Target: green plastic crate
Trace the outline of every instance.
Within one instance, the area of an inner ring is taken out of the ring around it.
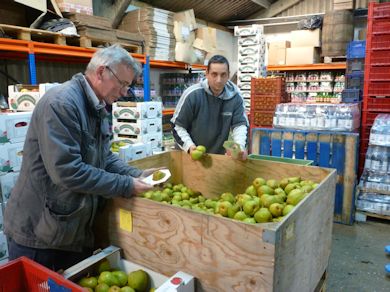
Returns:
[[[271,161],[281,162],[294,164],[301,165],[312,165],[314,161],[310,160],[297,159],[278,157],[274,156],[262,155],[251,154],[247,157],[250,159],[266,160]]]

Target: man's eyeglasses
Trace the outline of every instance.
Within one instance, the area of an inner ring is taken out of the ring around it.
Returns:
[[[109,66],[106,66],[106,67],[112,74],[117,80],[119,84],[120,84],[122,89],[125,88],[126,88],[127,91],[129,89],[131,84],[128,83],[128,82],[120,80],[116,74],[114,72]]]

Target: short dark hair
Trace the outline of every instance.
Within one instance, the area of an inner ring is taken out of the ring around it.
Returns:
[[[229,72],[229,63],[228,61],[224,56],[220,55],[213,55],[215,56],[211,57],[208,63],[207,70],[208,72],[210,69],[210,65],[214,63],[222,64],[226,64]]]

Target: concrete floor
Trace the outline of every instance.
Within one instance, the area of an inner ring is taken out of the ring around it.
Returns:
[[[351,291],[356,292],[373,292],[390,291],[390,277],[386,276],[384,269],[384,265],[390,262],[390,257],[385,255],[384,248],[386,245],[390,245],[390,221],[370,221],[356,223],[352,226],[337,224],[333,224],[333,232],[332,249],[328,271],[328,279],[326,291],[335,292],[347,292]]]

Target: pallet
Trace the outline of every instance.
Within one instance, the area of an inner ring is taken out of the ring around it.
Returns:
[[[324,63],[329,63],[327,64],[331,63],[346,62],[346,56],[324,56]]]
[[[66,45],[66,38],[67,36],[60,33],[52,32],[44,30],[30,28],[17,26],[2,24],[0,24],[0,30],[4,32],[7,35],[18,40],[33,41],[52,43],[59,45]]]
[[[390,216],[383,215],[369,212],[362,211],[358,210],[360,211],[356,211],[355,216],[355,220],[358,222],[365,222],[367,221],[367,217],[370,218],[374,218],[389,221],[390,223]]]
[[[210,154],[206,160],[194,162],[184,151],[171,151],[130,162],[133,166],[143,169],[165,165],[172,173],[171,182],[175,184],[180,182],[210,198],[214,197],[228,190],[234,193],[242,192],[253,180],[256,176],[279,179],[283,177],[298,176],[321,182],[317,188],[308,196],[280,223],[250,224],[190,210],[137,197],[129,199],[119,198],[108,200],[104,210],[97,219],[96,232],[98,246],[116,245],[121,247],[125,259],[146,266],[155,271],[170,275],[173,271],[181,270],[197,278],[197,291],[314,291],[321,280],[328,265],[331,248],[332,237],[334,194],[336,179],[336,170],[309,166],[300,166],[284,163],[260,160],[248,160],[246,164],[222,155]]]
[[[358,134],[342,132],[338,133],[332,132],[291,130],[285,129],[276,129],[254,128],[251,132],[251,153],[256,154],[280,157],[303,159],[312,160],[314,165],[324,167],[336,168],[337,172],[337,179],[334,214],[334,221],[345,224],[352,224],[353,222],[355,195],[355,187],[357,183],[357,169],[359,138]]]

